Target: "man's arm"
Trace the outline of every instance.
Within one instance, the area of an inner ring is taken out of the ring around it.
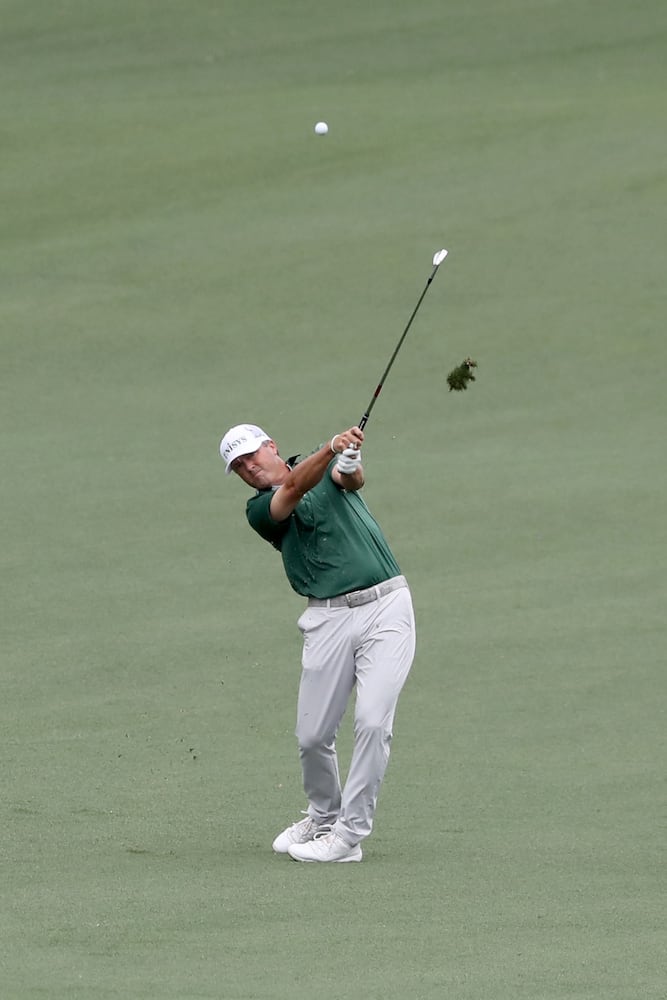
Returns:
[[[270,506],[271,517],[277,521],[285,520],[293,511],[303,496],[321,480],[331,460],[332,454],[339,454],[347,448],[352,446],[360,448],[364,438],[363,432],[356,426],[333,437],[330,443],[325,444],[316,452],[306,458],[293,468],[286,479],[273,494]],[[352,476],[345,476],[346,481],[356,479],[359,473],[355,472]],[[360,488],[350,483],[349,487],[335,479],[346,489]]]

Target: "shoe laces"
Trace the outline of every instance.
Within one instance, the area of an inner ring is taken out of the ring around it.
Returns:
[[[328,835],[333,829],[332,824],[319,824],[310,816],[306,810],[301,810],[302,814],[304,815],[304,819],[294,824],[294,827],[311,826],[316,829],[313,839]]]

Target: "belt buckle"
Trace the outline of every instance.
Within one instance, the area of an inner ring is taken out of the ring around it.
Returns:
[[[363,590],[350,593],[346,597],[348,605],[351,608],[363,605],[377,599],[378,595],[377,587],[371,587]]]

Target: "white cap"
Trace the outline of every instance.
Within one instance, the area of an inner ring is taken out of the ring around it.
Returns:
[[[227,431],[220,443],[220,454],[225,464],[225,473],[229,474],[231,470],[231,464],[238,457],[255,452],[265,442],[272,439],[259,427],[252,424],[239,424]]]

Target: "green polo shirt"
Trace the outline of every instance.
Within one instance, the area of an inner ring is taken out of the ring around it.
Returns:
[[[330,478],[333,460],[322,480],[305,495],[288,518],[280,523],[271,517],[269,508],[273,489],[260,490],[247,503],[246,514],[251,527],[281,552],[285,571],[292,588],[303,596],[323,599],[374,585],[400,574],[400,569],[379,526],[358,492],[345,492]]]

